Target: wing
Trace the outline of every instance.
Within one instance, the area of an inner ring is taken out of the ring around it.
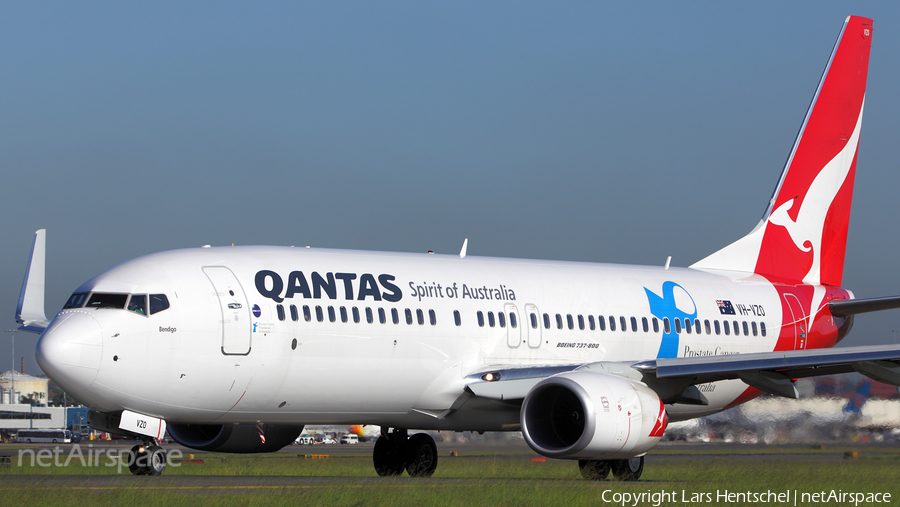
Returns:
[[[16,321],[21,324],[19,329],[27,332],[42,333],[49,324],[44,311],[45,265],[45,230],[41,229],[36,232],[32,251],[23,283],[16,311]]]
[[[655,391],[665,403],[708,404],[695,385],[719,380],[738,379],[762,391],[791,398],[799,396],[792,381],[799,378],[847,373],[855,371],[875,380],[900,386],[900,345],[851,347],[680,358],[659,359],[637,362],[605,362],[581,364],[516,367],[500,365],[475,372],[466,377],[467,389],[476,396],[507,401],[524,399],[533,386],[545,378],[564,372],[588,369],[596,372],[621,376],[645,383]]]

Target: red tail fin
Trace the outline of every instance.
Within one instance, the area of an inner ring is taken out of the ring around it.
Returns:
[[[864,98],[872,31],[872,19],[850,16],[845,22],[777,186],[760,223],[745,237],[693,265],[694,268],[753,272],[780,280],[840,286],[841,282]]]

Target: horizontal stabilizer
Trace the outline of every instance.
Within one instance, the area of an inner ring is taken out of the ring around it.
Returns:
[[[848,316],[863,313],[894,309],[900,308],[900,296],[885,297],[847,300],[834,300],[829,303],[829,308],[832,315]]]

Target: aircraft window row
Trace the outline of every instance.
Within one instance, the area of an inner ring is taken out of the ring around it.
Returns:
[[[674,327],[675,333],[699,334],[716,335],[722,334],[740,336],[767,336],[767,330],[764,322],[730,321],[704,320],[687,318],[670,320],[667,316],[661,320],[664,333],[670,333]],[[646,316],[639,319],[633,316],[628,318],[624,316],[598,316],[595,322],[594,315],[588,315],[586,320],[583,315],[574,316],[568,313],[565,317],[557,313],[553,319],[557,329],[575,329],[577,323],[578,330],[585,330],[587,326],[592,331],[599,328],[600,331],[615,331],[619,329],[626,331],[638,332],[639,329],[646,333],[652,328],[654,333],[658,333],[660,329],[660,321],[655,317],[649,320]],[[533,329],[537,329],[540,323],[537,314],[532,312],[529,316],[530,324]],[[551,329],[551,316],[547,313],[542,313],[543,328]],[[478,312],[478,320],[479,326],[484,326],[482,312]],[[493,318],[489,311],[489,323],[493,327]],[[511,313],[509,318],[513,319],[515,314]]]
[[[73,293],[64,306],[64,309],[90,308],[101,309],[125,309],[141,315],[152,315],[169,308],[169,302],[165,294],[132,294],[110,293]]]
[[[314,306],[315,320],[324,323],[326,311],[328,321],[334,323],[339,319],[343,323],[348,323],[351,319],[355,323],[361,323],[361,314],[359,308],[355,307],[348,308],[343,306],[336,309],[332,305],[325,308],[321,306]],[[426,319],[425,311],[421,309],[412,310],[407,308],[404,312],[404,321],[411,326],[414,322],[420,325],[425,325]],[[302,308],[303,321],[309,322],[313,321],[312,308],[305,304]],[[364,309],[366,323],[375,323],[375,314],[370,306]],[[385,324],[389,321],[384,308],[377,308],[378,323]],[[291,320],[296,322],[301,319],[296,305],[290,305],[289,310]],[[395,324],[399,324],[401,320],[399,311],[394,307],[390,312],[390,321]],[[283,321],[288,319],[283,305],[276,305],[276,309],[278,320]],[[429,309],[427,313],[427,320],[431,326],[437,325],[436,311]],[[457,311],[457,320],[459,316]]]
[[[497,325],[504,329],[507,325],[507,313],[503,312],[497,312],[497,317],[495,322],[494,312],[490,311],[487,314],[487,325],[490,327],[494,327]],[[517,320],[515,312],[508,312],[508,323],[510,328],[517,328]],[[477,322],[480,328],[485,326],[485,313],[479,310],[476,314]],[[460,325],[458,317],[455,314],[457,325]],[[459,312],[453,312],[456,314]]]

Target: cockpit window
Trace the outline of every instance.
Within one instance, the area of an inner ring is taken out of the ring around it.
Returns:
[[[114,308],[121,309],[125,307],[125,304],[128,298],[128,294],[93,293],[90,298],[86,306],[88,308]]]
[[[165,310],[169,308],[169,302],[165,294],[150,294],[149,297],[150,302],[149,303],[150,314],[152,315],[161,311]]]
[[[147,315],[147,295],[132,295],[127,307],[127,310],[132,311],[141,315]]]
[[[66,304],[65,303],[64,309],[81,308],[84,304],[87,298],[88,293],[73,293],[70,297]]]

